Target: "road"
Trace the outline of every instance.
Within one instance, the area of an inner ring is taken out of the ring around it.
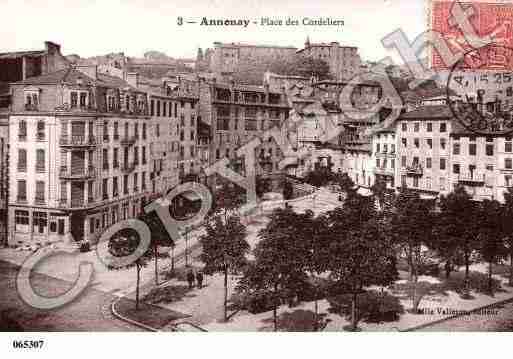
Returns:
[[[33,308],[24,303],[17,294],[15,280],[18,267],[8,262],[0,261],[0,287],[2,291],[0,298],[0,313],[7,311],[9,320],[14,320],[26,331],[140,331],[141,329],[119,320],[111,315],[110,303],[115,299],[114,295],[97,290],[93,286],[88,288],[72,302],[65,306],[57,309],[46,311]],[[34,273],[30,278],[35,291],[45,296],[54,296],[65,291],[71,287],[71,283],[42,274]],[[0,322],[0,330],[5,330],[2,324]]]

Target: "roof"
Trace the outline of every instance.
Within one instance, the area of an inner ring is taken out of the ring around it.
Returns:
[[[40,57],[46,54],[44,50],[38,50],[36,51],[26,51],[12,52],[0,53],[0,59],[13,59],[27,56],[34,57]]]
[[[402,114],[399,119],[437,119],[435,118],[444,119],[449,119],[453,117],[453,113],[448,105],[430,105],[426,106],[422,106],[412,111]]]
[[[269,48],[284,49],[297,50],[297,48],[296,47],[288,46],[265,45],[250,44],[238,43],[228,43],[214,42],[215,47],[226,47],[231,48],[229,47],[236,48],[240,47],[259,48]]]
[[[216,88],[225,89],[232,89],[240,91],[244,91],[259,92],[263,93],[265,92],[265,88],[261,86],[252,85],[240,84],[231,85],[227,84],[217,83],[215,85]],[[271,91],[269,91],[269,93],[276,94],[281,94],[281,92]]]
[[[97,79],[94,79],[82,72],[71,67],[69,68],[60,70],[39,76],[29,78],[15,83],[18,85],[53,85],[63,83],[76,83],[79,78],[82,80],[83,84],[93,86],[100,86],[114,88],[129,88],[135,91],[143,92],[131,86],[125,81],[120,78],[97,72]]]

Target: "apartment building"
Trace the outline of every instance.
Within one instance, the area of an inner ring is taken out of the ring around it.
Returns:
[[[261,87],[236,84],[232,82],[228,84],[219,83],[214,80],[210,82],[201,79],[199,97],[199,115],[203,121],[211,126],[212,137],[209,158],[211,163],[225,157],[231,160],[234,169],[239,172],[243,172],[244,168],[243,159],[236,156],[236,150],[256,136],[262,136],[265,131],[273,127],[279,126],[288,118],[290,109],[284,92],[271,92],[268,86]],[[280,179],[279,161],[284,157],[277,143],[271,138],[261,138],[262,144],[256,149],[257,163],[256,175],[268,182],[270,186],[277,185]]]
[[[432,198],[449,193],[461,184],[475,200],[492,199],[502,201],[504,191],[513,184],[513,147],[511,135],[479,134],[465,128],[453,115],[448,105],[444,104],[435,105],[424,105],[400,116],[391,129],[386,129],[390,136],[392,129],[395,133],[396,163],[394,183],[396,187],[404,186],[417,191],[426,197]],[[376,156],[376,165],[381,164],[375,170],[375,174],[383,174],[383,160]],[[379,132],[373,136],[373,142],[377,144]]]
[[[148,141],[150,137],[147,95],[121,79],[98,73],[95,66],[69,68],[11,84],[12,100],[9,117],[10,164],[9,175],[9,242],[13,244],[68,240],[73,241],[88,240],[94,242],[105,228],[123,219],[138,216],[145,201],[152,195],[149,178],[150,168]]]
[[[393,126],[387,126],[375,130],[372,136],[372,155],[374,162],[374,181],[380,179],[386,183],[387,188],[395,190],[395,172],[397,160],[396,148],[395,127]]]

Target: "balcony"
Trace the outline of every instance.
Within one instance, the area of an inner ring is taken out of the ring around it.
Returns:
[[[126,136],[122,138],[121,137],[120,143],[121,145],[126,146],[134,145],[136,141],[136,136]]]
[[[413,164],[410,166],[406,166],[406,168],[402,170],[409,176],[422,176],[423,174],[423,169],[421,165],[417,164]]]
[[[375,174],[385,176],[394,176],[394,169],[378,167],[377,166],[374,170]]]
[[[109,135],[105,135],[104,133],[103,138],[103,142],[108,142],[110,141],[110,137]]]
[[[475,186],[484,186],[485,182],[485,174],[481,173],[471,172],[467,173],[460,173],[458,176],[458,182],[466,185]]]
[[[94,136],[73,135],[71,136],[63,135],[60,139],[60,145],[66,147],[89,147],[96,146],[96,140]]]
[[[121,166],[121,172],[125,173],[126,174],[130,173],[134,171],[136,166],[134,162],[130,162],[132,163],[126,163]]]
[[[81,170],[72,170],[69,168],[65,166],[61,166],[59,173],[59,177],[62,179],[69,180],[87,180],[95,177],[96,175],[96,168],[91,166],[88,167]]]
[[[94,199],[90,198],[86,201],[82,198],[76,198],[70,200],[66,198],[61,198],[63,199],[59,199],[57,204],[58,208],[70,210],[82,210],[91,206],[95,205],[95,203]]]

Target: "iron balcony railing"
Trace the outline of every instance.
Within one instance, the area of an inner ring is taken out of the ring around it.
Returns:
[[[59,141],[61,146],[94,146],[96,145],[96,141],[95,136],[89,135],[91,136],[77,135],[62,135]]]
[[[59,173],[59,175],[61,179],[73,180],[84,180],[88,179],[93,178],[96,176],[96,168],[92,166],[87,167],[82,169],[71,169],[66,166],[61,166]]]

